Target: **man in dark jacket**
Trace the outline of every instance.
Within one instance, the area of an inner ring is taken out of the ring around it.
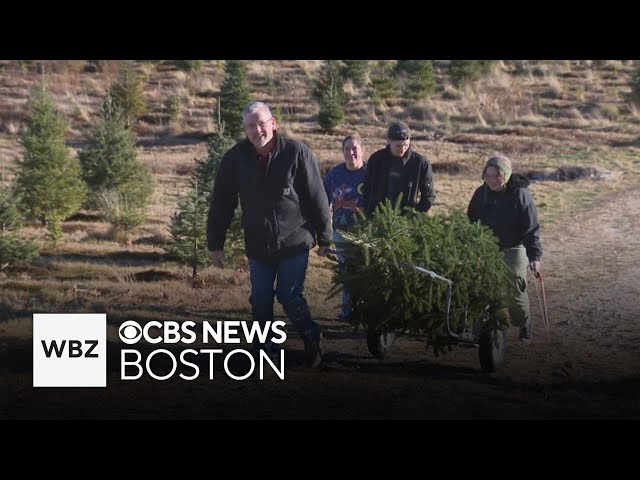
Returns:
[[[505,261],[514,274],[512,287],[514,303],[508,310],[512,325],[520,327],[520,340],[530,342],[532,333],[529,298],[527,290],[526,271],[528,264],[535,275],[539,272],[542,249],[539,237],[540,226],[536,206],[528,189],[529,183],[527,178],[518,174],[512,174],[511,159],[503,156],[494,156],[488,160],[483,171],[484,184],[476,190],[469,204],[467,213],[471,222],[479,221],[490,228],[498,238],[500,247],[504,254]]]
[[[389,127],[387,135],[387,146],[371,155],[367,163],[367,169],[363,189],[363,206],[366,214],[371,215],[379,203],[383,202],[388,198],[394,205],[400,193],[402,196],[402,207],[410,207],[422,212],[427,212],[434,202],[435,198],[432,167],[430,161],[411,148],[411,137],[409,128],[404,122],[394,122]]]
[[[216,177],[208,219],[207,239],[214,265],[223,266],[225,235],[240,199],[246,251],[249,262],[251,285],[251,302],[253,319],[263,325],[268,321],[273,321],[274,292],[285,312],[304,340],[306,361],[309,366],[318,366],[322,359],[322,335],[319,325],[313,321],[303,291],[310,249],[319,244],[318,255],[323,256],[331,241],[331,224],[329,207],[316,159],[307,146],[299,141],[276,134],[276,120],[265,103],[253,102],[243,109],[243,123],[247,138],[240,141],[225,153]],[[266,343],[257,345],[273,358],[278,355],[270,338]]]

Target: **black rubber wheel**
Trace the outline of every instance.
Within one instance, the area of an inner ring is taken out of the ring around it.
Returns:
[[[395,338],[395,331],[384,331],[371,328],[368,328],[367,333],[367,344],[369,351],[374,358],[383,359],[387,356]]]
[[[486,372],[494,372],[496,369],[503,361],[505,352],[505,336],[503,330],[490,330],[481,333],[479,347],[479,359],[482,370]]]

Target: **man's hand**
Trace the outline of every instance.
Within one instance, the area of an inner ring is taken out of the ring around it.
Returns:
[[[211,258],[214,266],[218,267],[219,268],[224,268],[224,251],[222,250],[217,250],[215,251],[210,251]]]
[[[319,246],[318,249],[317,254],[322,257],[326,256],[328,248],[327,246]]]
[[[530,262],[529,267],[532,271],[536,277],[540,274],[540,267],[541,265],[539,260],[535,260]]]

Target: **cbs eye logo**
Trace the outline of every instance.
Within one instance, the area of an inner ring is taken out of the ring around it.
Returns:
[[[120,326],[119,331],[119,335],[122,342],[129,345],[137,343],[141,338],[143,333],[141,328],[136,321],[126,321]]]

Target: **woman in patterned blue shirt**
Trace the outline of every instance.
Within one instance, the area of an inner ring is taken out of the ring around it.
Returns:
[[[342,147],[344,162],[338,165],[329,171],[324,180],[324,185],[332,211],[333,241],[338,242],[343,241],[343,237],[337,230],[347,231],[353,227],[355,220],[355,212],[363,206],[363,197],[362,192],[366,167],[364,159],[364,149],[362,138],[357,134],[350,134],[343,140]],[[343,290],[341,311],[338,320],[345,321],[350,313],[350,298],[348,292]],[[338,255],[340,262],[344,261],[343,255]]]

